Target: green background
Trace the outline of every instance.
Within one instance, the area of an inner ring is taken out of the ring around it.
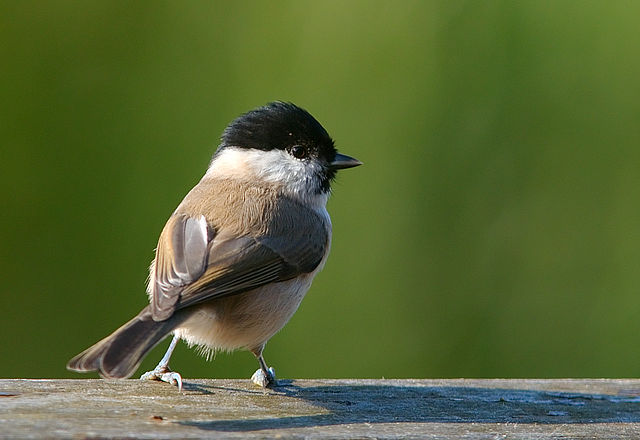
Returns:
[[[366,166],[340,173],[329,208],[335,225],[332,254],[295,317],[268,345],[264,356],[281,377],[477,377],[640,376],[640,26],[640,1],[451,1],[414,2],[327,1],[323,2],[0,2],[0,276],[0,377],[88,377],[65,371],[66,360],[121,325],[146,304],[144,284],[157,239],[165,220],[203,173],[225,125],[240,113],[275,99],[292,101],[308,109],[330,131],[341,151],[361,159]],[[219,354],[211,364],[181,344],[171,365],[186,377],[249,377],[258,365],[249,353]],[[152,369],[166,347],[166,342],[145,359],[142,369]]]

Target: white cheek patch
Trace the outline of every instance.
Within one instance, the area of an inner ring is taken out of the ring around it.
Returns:
[[[212,177],[223,178],[250,178],[253,174],[253,170],[248,167],[247,160],[247,152],[239,149],[231,148],[226,148],[217,155],[208,168],[206,174]]]
[[[303,180],[307,180],[313,177],[313,170],[304,162],[293,157],[285,151],[281,150],[270,150],[272,151],[260,152],[253,155],[250,160],[251,165],[255,171],[257,176],[267,181],[274,183],[282,183],[286,185],[294,184]]]
[[[320,177],[322,170],[320,165],[310,161],[298,160],[283,150],[276,150],[264,151],[227,147],[215,157],[207,171],[207,175],[218,178],[235,178],[262,181],[282,186],[285,191],[295,197],[316,204],[324,206],[329,194],[319,194]]]

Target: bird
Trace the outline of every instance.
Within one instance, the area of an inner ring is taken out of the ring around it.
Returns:
[[[275,370],[264,361],[263,351],[268,340],[284,326],[296,311],[316,275],[324,267],[331,246],[332,224],[326,206],[337,171],[362,165],[359,160],[338,152],[333,140],[324,128],[309,112],[290,102],[274,101],[240,115],[223,130],[220,142],[202,178],[188,193],[169,218],[161,232],[149,272],[147,291],[149,302],[137,315],[106,337],[71,359],[66,368],[79,372],[98,371],[103,378],[127,378],[132,376],[147,353],[169,335],[173,337],[166,353],[154,369],[142,375],[141,379],[158,380],[170,383],[182,389],[182,375],[169,367],[170,356],[180,340],[205,352],[248,350],[258,359],[259,367],[250,379],[257,385],[267,387],[277,385]]]

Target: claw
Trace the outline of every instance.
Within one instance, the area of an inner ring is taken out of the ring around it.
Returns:
[[[270,367],[267,375],[262,369],[258,369],[252,376],[251,379],[253,383],[264,388],[271,386],[278,386],[274,368]]]
[[[157,380],[165,382],[178,387],[179,392],[182,391],[182,379],[180,374],[176,372],[173,372],[167,368],[160,368],[144,373],[140,378],[140,380]]]
[[[162,375],[160,379],[161,380],[165,382],[169,383],[178,387],[179,392],[183,391],[182,390],[182,379],[180,374],[176,372],[167,372]]]

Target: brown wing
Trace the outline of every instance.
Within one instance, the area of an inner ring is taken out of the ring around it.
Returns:
[[[173,314],[177,302],[184,287],[201,277],[205,273],[210,240],[214,233],[209,231],[205,218],[201,216],[194,218],[183,215],[177,215],[171,217],[165,226],[159,240],[156,257],[150,280],[152,318],[157,321],[165,320]]]
[[[241,293],[272,282],[283,281],[314,270],[322,260],[328,245],[328,233],[323,221],[316,215],[312,222],[307,215],[303,227],[291,228],[285,233],[272,232],[258,237],[226,237],[222,234],[216,235],[207,227],[203,217],[195,219],[182,215],[171,218],[163,232],[157,251],[152,298],[152,311],[154,320],[164,320],[171,316],[175,310],[194,305],[207,300]],[[206,247],[201,244],[204,237],[208,239]]]

